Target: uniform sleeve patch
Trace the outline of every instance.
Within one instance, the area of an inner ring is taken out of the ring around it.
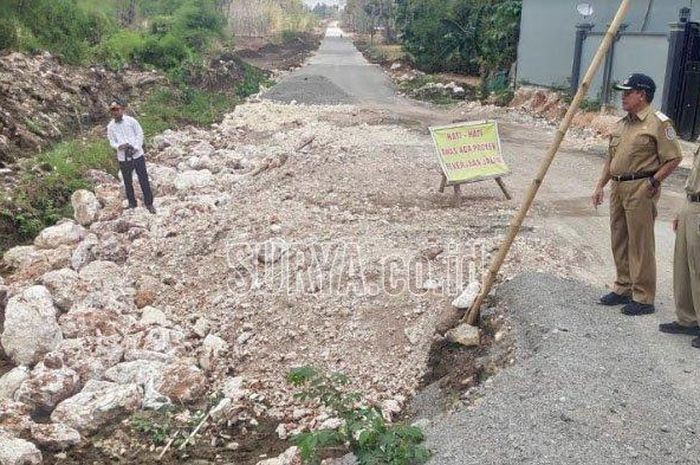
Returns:
[[[677,134],[675,130],[672,126],[670,126],[665,129],[665,134],[668,140],[671,141],[675,140],[677,138]]]
[[[654,114],[661,120],[659,121],[665,122],[670,121],[670,118],[662,112],[660,111],[658,111]]]

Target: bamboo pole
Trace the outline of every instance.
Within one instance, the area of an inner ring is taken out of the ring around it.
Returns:
[[[490,292],[498,274],[518,234],[552,162],[555,157],[577,111],[581,102],[587,94],[594,77],[605,57],[618,32],[623,21],[629,10],[631,0],[622,0],[616,15],[607,32],[566,114],[557,131],[555,138],[540,167],[518,212],[513,218],[508,233],[482,282],[481,292],[471,306],[464,318],[468,324],[473,325],[478,321],[481,305]]]

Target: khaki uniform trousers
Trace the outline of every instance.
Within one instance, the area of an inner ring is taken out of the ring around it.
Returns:
[[[675,242],[674,263],[674,293],[678,323],[685,326],[696,326],[700,320],[700,203],[686,202],[679,216],[679,224]]]
[[[648,193],[648,179],[630,181],[613,182],[610,200],[610,213],[611,243],[617,274],[614,290],[617,294],[631,296],[634,301],[644,304],[654,304],[656,289],[656,270],[654,225],[657,214],[658,193],[652,199]]]

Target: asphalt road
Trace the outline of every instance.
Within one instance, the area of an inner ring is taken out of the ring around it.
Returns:
[[[263,96],[269,99],[288,103],[294,100],[299,103],[318,104],[356,103],[369,104],[392,104],[396,101],[394,85],[379,66],[370,64],[355,47],[350,39],[337,28],[329,28],[319,50],[304,67],[292,73]]]
[[[661,335],[655,330],[655,317],[631,319],[610,308],[590,304],[601,292],[576,281],[567,281],[543,274],[526,274],[518,277],[499,289],[499,305],[507,309],[516,326],[517,356],[515,364],[492,378],[481,388],[479,400],[472,406],[433,418],[426,431],[430,446],[436,453],[431,463],[440,465],[571,464],[591,465],[632,464],[700,464],[700,395],[700,356],[687,347],[691,337]]]

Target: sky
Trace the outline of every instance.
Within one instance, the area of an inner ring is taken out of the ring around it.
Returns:
[[[303,0],[305,4],[311,7],[315,6],[318,3],[324,3],[328,5],[344,5],[345,1],[346,0]]]

